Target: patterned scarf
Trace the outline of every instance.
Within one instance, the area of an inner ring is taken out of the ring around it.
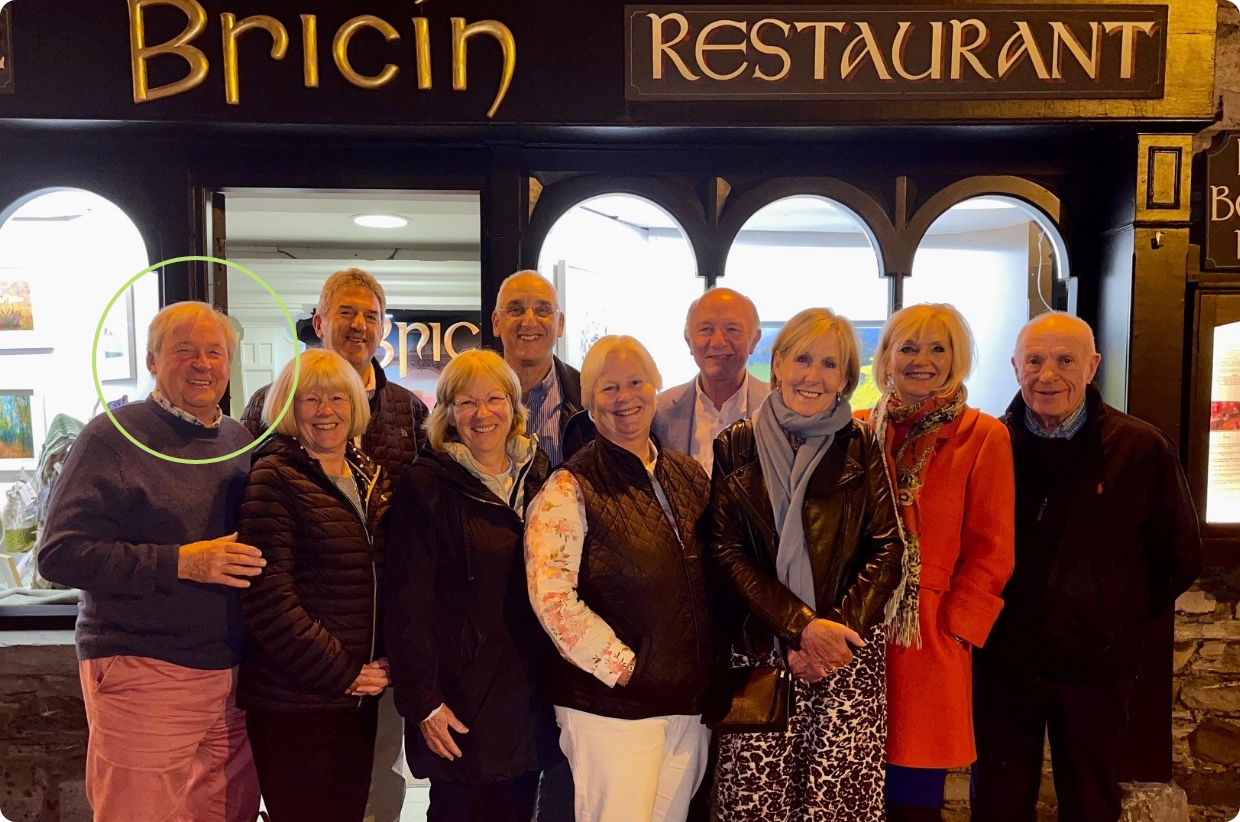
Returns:
[[[902,579],[886,604],[885,624],[888,641],[907,647],[921,645],[918,609],[921,565],[919,497],[940,429],[957,419],[966,406],[967,390],[962,386],[951,395],[936,395],[913,405],[902,405],[894,391],[885,393],[871,413],[871,419],[895,488],[896,501],[900,515],[898,521],[905,544]],[[908,428],[907,434],[893,456],[889,452],[888,428],[893,424]]]

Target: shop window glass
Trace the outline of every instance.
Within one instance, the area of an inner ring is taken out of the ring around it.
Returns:
[[[1038,211],[1016,199],[994,196],[969,199],[953,206],[931,225],[917,252],[911,276],[904,281],[903,304],[907,306],[928,302],[953,304],[968,321],[976,340],[975,368],[967,384],[970,404],[992,415],[1002,415],[1018,388],[1010,362],[1019,329],[1034,316],[1052,310],[1054,284],[1064,277],[1062,242],[1055,227]]]
[[[755,213],[742,227],[729,252],[724,275],[717,283],[747,295],[756,303],[762,323],[762,340],[749,363],[750,372],[765,381],[770,375],[771,346],[776,335],[789,318],[808,306],[825,306],[850,319],[856,326],[862,341],[863,378],[852,400],[854,409],[872,405],[879,395],[870,377],[872,357],[889,304],[889,279],[880,276],[878,257],[860,220],[850,211],[823,197],[795,196],[775,201]]]
[[[0,222],[0,500],[24,470],[33,476],[50,426],[59,414],[84,423],[101,411],[92,373],[92,343],[106,304],[127,281],[149,265],[146,246],[135,224],[119,207],[97,194],[77,189],[54,189],[32,195],[8,210],[7,218]],[[152,273],[138,280],[114,305],[102,327],[96,359],[104,396],[109,401],[144,399],[154,385],[145,365],[148,325],[159,309],[159,275]]]
[[[625,334],[637,338],[649,350],[660,370],[665,387],[689,381],[697,370],[683,337],[687,306],[703,293],[704,281],[697,276],[694,252],[683,230],[671,215],[649,200],[634,195],[608,194],[583,201],[564,214],[547,234],[539,259],[539,272],[556,283],[567,328],[557,351],[566,362],[579,367],[592,343],[607,334]]]

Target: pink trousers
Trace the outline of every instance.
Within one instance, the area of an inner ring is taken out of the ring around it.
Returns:
[[[117,656],[80,661],[79,670],[90,731],[86,767],[86,792],[97,822],[255,822],[259,805],[259,788],[243,713],[235,704],[237,669],[197,670],[146,657]]]

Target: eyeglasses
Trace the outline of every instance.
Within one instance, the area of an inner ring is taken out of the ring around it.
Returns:
[[[528,311],[532,310],[536,317],[543,319],[551,318],[556,313],[556,309],[550,303],[541,303],[527,307],[517,303],[511,303],[504,308],[502,313],[509,318],[516,319],[523,317]]]
[[[471,398],[466,398],[454,401],[453,404],[458,411],[471,415],[476,414],[482,406],[494,413],[503,410],[509,402],[509,398],[505,395],[496,395],[483,400]]]

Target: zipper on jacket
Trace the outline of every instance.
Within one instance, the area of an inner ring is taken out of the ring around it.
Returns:
[[[679,527],[674,519],[675,513],[673,508],[672,512],[664,511],[664,517],[669,522],[680,549],[679,554],[690,594],[691,614],[693,621],[695,637],[695,654],[697,661],[697,671],[700,672],[702,668],[702,663],[700,643],[701,633],[699,622],[697,604],[693,595],[693,587],[692,578],[685,553],[685,548]],[[654,480],[648,473],[647,477],[651,493],[655,496],[655,500],[661,511],[663,507],[654,488]],[[671,498],[668,498],[668,509],[672,508]]]
[[[377,564],[374,554],[374,544],[371,530],[367,521],[363,521],[362,525],[367,536],[371,557],[372,585],[372,624],[369,663],[374,661],[377,642],[377,610],[378,606],[377,597],[378,588],[377,571]],[[371,513],[371,499],[383,468],[376,463],[376,471],[369,484],[363,505],[367,520]],[[365,696],[361,696],[359,700],[359,708],[364,702]]]
[[[848,524],[849,506],[849,500],[845,494],[842,509],[839,529],[837,534],[836,549],[833,554],[828,576],[828,581],[833,589],[839,587],[838,576]],[[815,611],[821,613],[822,604],[815,602]],[[836,592],[837,597],[843,592]]]
[[[374,543],[368,518],[371,512],[370,503],[383,469],[376,463],[375,472],[367,487],[363,503],[364,514],[358,514],[353,504],[328,476],[328,486],[336,495],[345,501],[347,509],[352,510],[356,513],[367,539],[371,557],[372,585],[372,619],[370,648],[368,662],[373,662],[377,643],[377,565],[374,556]],[[358,707],[362,706],[365,696],[358,696]],[[319,471],[326,477],[326,473],[319,463]],[[346,464],[352,472],[353,465],[346,460]]]
[[[1036,521],[1041,522],[1043,518],[1045,512],[1048,505],[1049,498],[1045,497],[1041,503],[1036,517]]]

